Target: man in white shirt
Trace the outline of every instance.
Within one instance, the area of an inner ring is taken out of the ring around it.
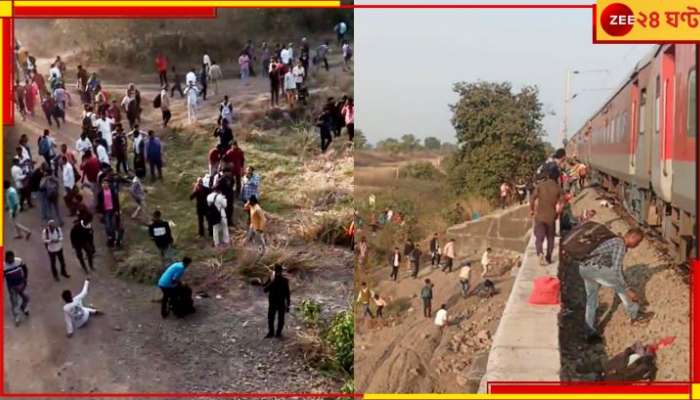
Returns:
[[[75,186],[75,175],[73,167],[67,160],[66,157],[60,157],[60,162],[62,169],[62,176],[63,186],[66,192],[66,196],[71,192],[72,192]]]
[[[86,133],[82,133],[76,142],[76,149],[81,156],[87,151],[93,149],[93,147],[91,142]]]
[[[206,51],[205,54],[203,56],[203,64],[206,69],[205,72],[208,76],[211,66],[211,60]]]
[[[401,261],[401,255],[400,251],[398,247],[395,247],[392,255],[390,259],[390,264],[392,268],[392,271],[390,277],[395,281],[397,280],[398,276],[399,269]]]
[[[186,79],[185,77],[186,82],[186,86],[192,86],[196,85],[197,79],[196,72],[195,74],[195,69],[191,69],[186,75]]]
[[[449,319],[447,314],[446,305],[442,304],[441,308],[437,311],[436,316],[434,321],[435,325],[439,327],[441,333],[443,332],[445,328],[449,323]]]
[[[481,277],[483,278],[489,272],[490,268],[490,255],[492,251],[492,250],[489,246],[483,254],[481,259],[482,271]]]
[[[305,76],[305,70],[303,66],[301,61],[298,61],[296,66],[293,68],[292,73],[294,76],[297,86],[302,86],[300,85],[304,82]]]
[[[96,151],[99,162],[104,166],[109,166],[110,164],[110,159],[105,145],[103,140],[98,140],[97,142],[97,146]]]
[[[79,294],[74,297],[69,289],[62,292],[62,298],[66,304],[63,306],[64,316],[66,326],[67,336],[71,338],[75,330],[83,326],[88,322],[90,315],[97,315],[100,313],[98,310],[84,306],[83,301],[87,294],[90,280],[86,279],[83,288]]]
[[[107,147],[107,151],[109,151],[111,147],[112,143],[112,131],[111,127],[114,123],[114,119],[108,118],[103,114],[101,116],[93,125],[97,130],[104,141]]]
[[[213,225],[213,232],[214,246],[217,247],[220,245],[227,246],[230,242],[226,213],[227,201],[226,196],[222,194],[218,186],[212,193],[207,196],[207,203],[209,206],[213,206],[219,211],[220,219],[217,223]],[[214,221],[210,221],[211,224]]]
[[[459,275],[459,279],[463,297],[465,298],[468,296],[469,286],[469,282],[471,270],[471,262],[465,262],[460,269]]]
[[[66,278],[70,278],[66,269],[66,265],[63,253],[63,240],[64,238],[62,229],[58,226],[54,220],[49,220],[47,226],[42,233],[42,239],[49,255],[51,270],[55,281],[59,281],[58,272],[56,268],[56,262],[60,262],[61,275]]]
[[[19,192],[24,188],[24,181],[27,177],[27,175],[19,164],[20,164],[19,158],[15,157],[12,160],[11,174],[14,184],[15,189]]]
[[[292,53],[291,48],[287,47],[284,47],[280,53],[280,57],[283,64],[288,66],[292,59]]]

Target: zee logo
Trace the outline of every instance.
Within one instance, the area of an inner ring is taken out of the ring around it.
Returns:
[[[607,6],[603,11],[600,18],[600,22],[603,29],[606,33],[612,36],[623,36],[630,32],[635,22],[635,18],[631,9],[626,5],[619,3],[614,3]]]

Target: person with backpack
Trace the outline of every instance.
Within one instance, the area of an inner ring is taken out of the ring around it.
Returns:
[[[27,241],[31,235],[31,230],[17,221],[18,214],[20,210],[20,201],[16,189],[11,185],[9,181],[4,181],[5,197],[5,206],[9,213],[11,223],[15,230],[15,234],[14,239],[19,239],[25,237]],[[21,234],[24,233],[24,236]]]
[[[212,226],[213,234],[214,247],[218,247],[221,245],[226,246],[230,244],[230,240],[226,215],[227,201],[225,195],[222,194],[220,187],[215,186],[214,191],[207,196],[207,219],[210,226]]]
[[[586,226],[582,226],[578,236],[582,237],[587,236],[587,240],[581,239],[577,242],[575,236],[563,243],[563,249],[567,256],[579,261],[579,273],[584,282],[586,294],[585,319],[585,333],[587,342],[592,343],[600,340],[600,336],[596,328],[596,316],[598,305],[598,293],[601,286],[612,288],[620,299],[632,324],[645,324],[654,316],[653,312],[640,312],[640,298],[636,291],[628,284],[623,272],[624,268],[623,263],[626,252],[637,247],[644,240],[644,232],[638,228],[629,229],[622,237],[617,236],[603,225],[589,222]]]
[[[42,237],[49,256],[51,269],[55,281],[59,281],[58,272],[56,268],[56,261],[60,262],[60,272],[63,277],[70,278],[66,270],[66,266],[63,251],[63,240],[64,238],[62,229],[58,226],[54,220],[50,220],[46,228],[43,230]]]
[[[148,140],[145,146],[146,148],[146,157],[148,161],[152,181],[158,179],[163,180],[162,171],[163,160],[162,155],[162,143],[153,130],[148,130]],[[155,175],[157,170],[157,176]]]
[[[433,289],[434,285],[432,284],[430,279],[425,279],[425,284],[422,288],[420,294],[423,304],[423,311],[424,317],[428,318],[432,318],[432,309],[431,304],[433,296]]]
[[[7,288],[11,311],[14,320],[15,326],[18,326],[23,317],[29,316],[29,312],[28,307],[30,299],[25,292],[27,286],[28,276],[28,269],[20,257],[15,257],[14,251],[6,251],[5,255],[3,272]]]
[[[58,179],[51,174],[49,168],[42,164],[43,176],[40,181],[39,190],[41,204],[42,220],[45,223],[50,220],[56,220],[62,227],[63,223],[60,213],[59,206],[59,192],[60,188]]]
[[[201,238],[205,236],[205,226],[204,222],[207,217],[207,198],[211,191],[209,188],[209,181],[202,178],[197,178],[197,180],[190,195],[190,200],[195,199],[196,201],[196,211],[198,219],[198,234]],[[208,223],[208,235],[210,238],[213,234],[213,226]]]
[[[166,319],[170,311],[171,300],[176,296],[177,288],[182,285],[182,278],[186,270],[192,262],[191,258],[186,256],[179,262],[172,263],[163,273],[158,280],[158,287],[162,290],[163,294],[161,302],[161,317]]]
[[[539,257],[541,265],[549,265],[552,261],[552,254],[554,249],[554,245],[556,226],[556,221],[558,216],[557,209],[557,204],[563,199],[563,194],[560,186],[556,181],[559,175],[558,170],[551,166],[547,171],[549,177],[537,185],[530,199],[530,213],[534,220],[534,226],[533,230],[535,237],[535,245],[538,258]],[[546,237],[547,243],[546,255],[543,251],[543,242]]]
[[[274,332],[274,337],[281,338],[284,325],[284,314],[289,313],[291,304],[289,282],[287,278],[283,276],[283,268],[281,264],[276,264],[270,277],[263,287],[264,292],[268,294],[268,332],[265,338],[272,338]],[[275,317],[277,315],[277,326],[276,331],[274,325]]]
[[[89,219],[77,218],[70,232],[70,238],[71,244],[83,270],[88,275],[90,271],[95,271],[93,260],[95,252],[94,243],[94,233]],[[85,261],[87,257],[87,266]]]
[[[69,289],[62,292],[62,298],[65,304],[63,307],[64,317],[66,324],[67,337],[71,338],[77,328],[84,326],[88,322],[90,315],[99,315],[102,313],[98,310],[90,307],[85,307],[82,302],[87,295],[90,280],[86,279],[84,283],[83,288],[79,294],[74,297]]]
[[[53,167],[55,156],[56,158],[56,150],[57,146],[55,140],[50,135],[50,131],[47,129],[45,129],[42,136],[39,138],[38,143],[39,154],[45,159],[46,163],[49,167]]]

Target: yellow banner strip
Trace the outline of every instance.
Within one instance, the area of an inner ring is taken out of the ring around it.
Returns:
[[[286,0],[272,0],[268,1],[262,0],[229,0],[173,1],[157,1],[119,0],[85,1],[70,0],[64,1],[38,0],[18,0],[14,2],[14,7],[195,7],[302,7],[336,7],[340,5],[340,0],[302,0],[298,1]]]
[[[572,400],[689,400],[690,394],[364,394],[364,400],[536,400],[557,400],[561,399]]]

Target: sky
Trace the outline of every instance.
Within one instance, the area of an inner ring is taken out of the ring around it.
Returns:
[[[451,114],[448,105],[456,102],[457,97],[452,90],[453,83],[461,81],[510,81],[516,91],[524,85],[536,85],[540,91],[540,100],[547,115],[543,121],[546,139],[556,145],[561,144],[566,69],[582,71],[571,78],[571,93],[577,96],[569,102],[568,137],[576,132],[590,116],[600,108],[632,70],[637,62],[652,49],[652,45],[632,45],[592,44],[591,10],[585,9],[532,10],[524,9],[355,9],[355,71],[356,127],[365,133],[370,143],[411,133],[420,138],[434,136],[443,141],[455,142],[455,132],[450,122]]]

